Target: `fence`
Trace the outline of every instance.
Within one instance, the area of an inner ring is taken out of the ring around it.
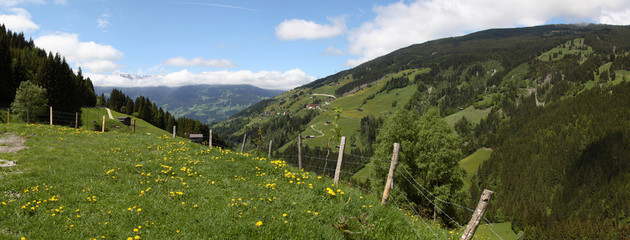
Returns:
[[[411,199],[397,186],[393,183],[395,178],[402,180],[432,205],[436,214],[442,215],[452,223],[465,231],[461,239],[472,239],[477,226],[482,220],[486,222],[487,228],[500,239],[503,239],[494,231],[492,223],[482,216],[490,200],[491,192],[486,190],[482,195],[476,211],[460,204],[439,198],[416,180],[409,169],[403,165],[398,166],[397,159],[400,144],[394,144],[391,160],[366,157],[344,151],[345,137],[341,139],[337,153],[328,149],[302,147],[301,141],[302,137],[298,135],[297,155],[273,155],[273,157],[282,158],[288,163],[306,171],[329,177],[334,176],[334,183],[342,182],[379,196],[380,190],[371,189],[370,182],[376,182],[381,183],[385,186],[382,193],[382,206],[390,197],[398,209],[407,208],[420,219],[422,224],[431,231],[436,238],[441,239],[438,235],[424,218]],[[38,114],[33,116],[36,121],[41,123],[48,119],[50,125],[63,125],[77,128],[81,122],[81,113],[72,113],[56,111],[51,107],[48,114]],[[233,148],[240,145],[240,152],[265,151],[262,142],[254,143],[244,135],[242,143],[216,138],[210,129],[207,145]],[[474,213],[466,228],[441,208],[437,202],[459,208]],[[358,173],[366,168],[379,168],[388,172],[387,179],[375,179],[368,173]],[[104,119],[106,114],[101,114],[97,109],[95,116],[87,115],[86,122],[93,119],[94,123],[100,118]],[[0,109],[5,113],[5,123],[11,123],[11,114],[10,109]],[[417,236],[421,239],[413,222],[409,219],[405,218]],[[370,163],[376,161],[389,163],[389,168]],[[273,142],[269,141],[268,157],[272,157]],[[389,191],[394,191],[399,194],[391,195]],[[173,131],[174,137],[177,130],[174,125]],[[408,203],[401,206],[399,202]],[[396,198],[402,198],[398,202]],[[395,175],[397,169],[399,174]]]
[[[400,144],[394,144],[391,160],[363,156],[356,154],[343,152],[345,137],[340,141],[337,152],[327,149],[303,147],[301,143],[302,137],[298,134],[296,149],[297,154],[279,155],[277,150],[273,152],[273,142],[269,141],[268,149],[263,143],[254,143],[244,134],[242,143],[225,140],[228,145],[243,152],[249,152],[256,151],[261,153],[267,150],[267,157],[282,158],[289,164],[304,170],[332,178],[335,183],[340,182],[353,186],[371,194],[382,196],[382,205],[386,204],[388,198],[392,198],[392,202],[399,209],[408,209],[421,220],[422,225],[430,230],[435,238],[440,239],[439,235],[433,229],[414,203],[413,199],[409,199],[408,194],[403,193],[400,187],[393,184],[395,178],[408,184],[412,190],[426,200],[434,208],[435,212],[446,219],[452,224],[464,232],[461,239],[470,239],[474,237],[474,233],[479,223],[484,222],[489,230],[498,238],[503,239],[496,232],[492,223],[482,216],[490,200],[491,191],[484,191],[476,210],[464,206],[454,202],[439,198],[416,180],[406,166],[397,164],[397,158]],[[441,206],[448,205],[461,210],[469,212],[473,215],[468,225],[462,225]],[[376,168],[389,172],[386,179],[374,179],[369,173],[363,172],[367,168]],[[371,189],[370,182],[377,182],[385,186],[384,189]],[[418,237],[420,237],[413,222],[409,219],[405,218]],[[379,164],[370,164],[370,162],[381,162],[390,166],[385,168]],[[391,195],[390,191],[397,194]],[[401,201],[405,205],[399,205]]]

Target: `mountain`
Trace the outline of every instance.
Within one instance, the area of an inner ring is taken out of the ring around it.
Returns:
[[[371,156],[379,129],[393,112],[404,109],[421,115],[435,106],[461,140],[461,151],[469,155],[480,149],[492,152],[489,159],[484,158],[480,168],[469,170],[470,201],[462,204],[474,208],[484,187],[496,191],[487,218],[497,222],[513,222],[513,230],[526,239],[628,238],[630,203],[624,200],[629,196],[627,166],[627,127],[630,123],[625,113],[630,102],[627,98],[627,83],[630,73],[630,26],[588,25],[547,25],[535,27],[485,30],[459,37],[440,39],[408,46],[355,67],[318,80],[253,105],[234,115],[230,120],[214,124],[211,128],[236,142],[245,134],[259,146],[272,139],[282,155],[295,155],[297,134],[309,137],[302,142],[310,157],[324,158],[336,130],[346,137],[346,151],[361,156]],[[358,176],[370,176],[370,168],[345,169]],[[309,163],[314,168],[324,167]],[[367,185],[355,179],[356,184]]]
[[[283,92],[282,90],[274,90],[264,89],[248,85],[188,85],[190,86],[172,87],[159,86],[155,87],[95,87],[95,91],[97,95],[104,94],[108,96],[113,88],[118,89],[130,97],[134,99],[140,96],[144,96],[155,102],[158,107],[162,107],[176,117],[183,117],[195,119],[204,123],[208,123],[225,120],[231,115],[240,111],[253,104],[265,99],[273,97]],[[143,76],[129,74],[125,74],[121,76],[131,79],[143,78]]]

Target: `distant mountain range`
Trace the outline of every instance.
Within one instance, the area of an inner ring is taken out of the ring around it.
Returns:
[[[151,101],[155,102],[158,107],[162,107],[167,111],[177,117],[185,117],[200,120],[201,122],[208,123],[225,120],[231,115],[240,111],[262,100],[274,97],[285,91],[277,90],[264,89],[249,85],[188,85],[190,86],[172,87],[159,86],[153,87],[94,87],[95,93],[98,95],[104,94],[108,96],[113,88],[118,89],[130,97],[134,99],[140,96],[148,97]]]

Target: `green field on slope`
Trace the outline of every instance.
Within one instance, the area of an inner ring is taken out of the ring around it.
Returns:
[[[16,153],[0,153],[0,158],[16,162],[16,166],[0,169],[1,182],[0,191],[0,239],[45,239],[53,236],[64,239],[170,239],[174,238],[185,239],[309,239],[313,238],[330,239],[413,239],[418,238],[408,223],[411,222],[422,238],[435,237],[418,217],[389,205],[381,208],[378,196],[366,194],[343,184],[333,185],[331,180],[306,172],[301,172],[281,161],[242,154],[218,148],[211,149],[180,138],[123,132],[100,132],[47,125],[3,124],[0,128],[0,136],[24,137],[28,148]],[[442,240],[459,238],[462,229],[453,231],[428,223]],[[361,223],[356,218],[368,220]],[[348,235],[348,231],[360,233]]]

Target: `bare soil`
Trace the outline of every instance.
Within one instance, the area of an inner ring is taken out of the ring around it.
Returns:
[[[15,134],[11,133],[3,133],[5,134],[0,134],[0,153],[15,153],[23,149],[27,148],[24,144],[26,140],[26,138],[17,136]]]

